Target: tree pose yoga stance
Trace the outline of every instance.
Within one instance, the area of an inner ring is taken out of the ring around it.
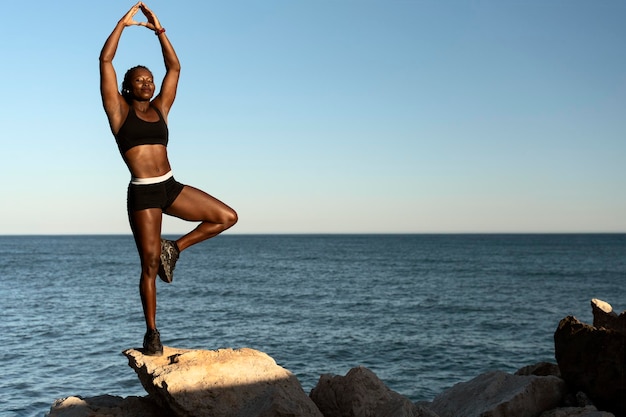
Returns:
[[[163,350],[156,324],[156,275],[166,282],[172,282],[174,268],[180,252],[195,244],[216,236],[237,223],[237,214],[233,209],[201,190],[179,183],[174,179],[167,154],[168,133],[167,117],[176,95],[178,81],[181,67],[178,58],[157,17],[143,2],[137,2],[119,21],[105,43],[100,55],[101,96],[110,127],[123,159],[131,174],[127,198],[128,217],[141,262],[141,272],[139,288],[146,325],[146,331],[143,342],[144,353],[150,355],[161,355]],[[159,92],[154,98],[155,86],[152,73],[145,67],[139,66],[127,70],[119,93],[116,73],[112,63],[123,31],[127,26],[143,26],[153,31],[161,46],[166,72]],[[189,221],[201,222],[196,228],[174,241],[161,239],[162,217],[163,213]],[[142,22],[136,21],[134,17],[140,10],[148,21]]]

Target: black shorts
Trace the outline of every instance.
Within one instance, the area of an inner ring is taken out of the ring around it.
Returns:
[[[129,212],[152,208],[160,208],[163,212],[173,203],[183,189],[184,185],[176,181],[173,176],[162,182],[154,184],[136,184],[130,183],[128,187],[127,198],[127,207]]]

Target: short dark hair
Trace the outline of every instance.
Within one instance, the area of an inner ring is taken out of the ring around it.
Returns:
[[[122,83],[121,94],[126,101],[130,103],[132,99],[131,92],[131,76],[134,70],[139,69],[144,69],[152,73],[146,66],[138,65],[129,69],[128,69],[125,75]]]

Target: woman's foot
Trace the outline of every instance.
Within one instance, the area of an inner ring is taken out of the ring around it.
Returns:
[[[143,344],[143,354],[150,356],[161,356],[163,353],[163,345],[161,344],[159,331],[157,329],[153,329],[147,331],[144,337]]]
[[[161,239],[161,248],[160,263],[159,267],[158,274],[161,280],[167,283],[171,283],[173,280],[173,272],[180,253],[176,244],[174,241],[163,239]]]

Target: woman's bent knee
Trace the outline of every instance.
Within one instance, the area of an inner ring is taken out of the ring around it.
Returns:
[[[231,209],[226,217],[226,220],[224,224],[225,225],[225,229],[227,229],[233,226],[237,223],[238,219],[238,215],[235,211]]]

